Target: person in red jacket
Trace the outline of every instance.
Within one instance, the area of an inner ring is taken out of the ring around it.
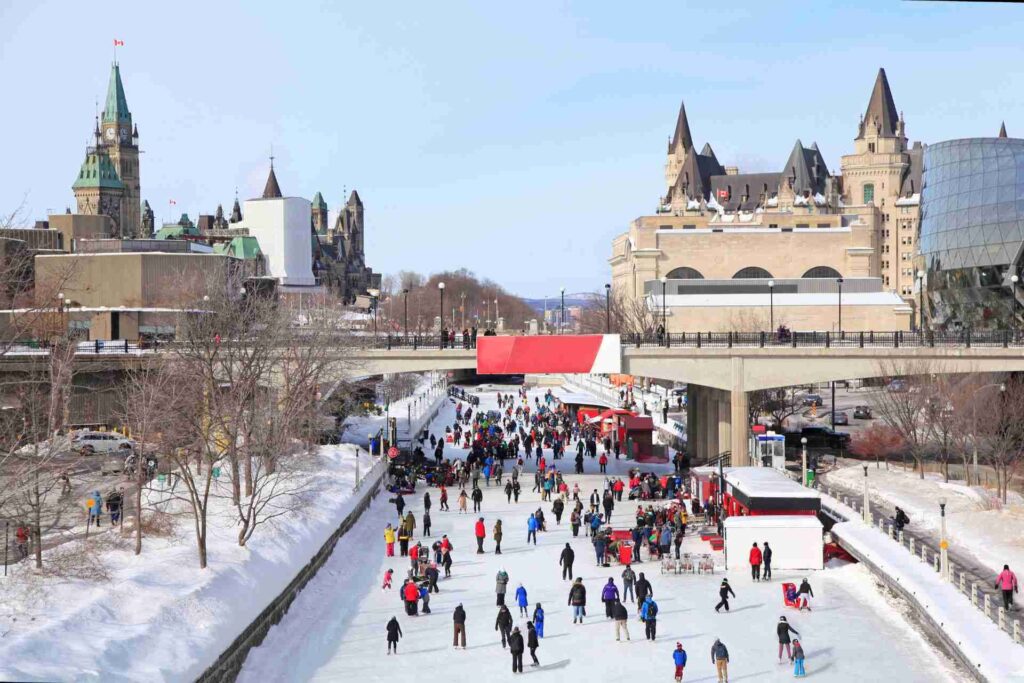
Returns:
[[[749,555],[749,560],[751,567],[752,580],[760,581],[760,572],[762,561],[762,553],[755,541]]]
[[[419,596],[419,590],[415,582],[411,581],[407,581],[403,587],[402,592],[406,607],[406,611],[409,616],[416,616]]]
[[[475,534],[478,548],[477,550],[477,554],[484,554],[483,543],[486,536],[486,528],[484,522],[484,518],[480,516],[475,526]]]
[[[607,468],[608,458],[606,453],[602,453],[599,459],[599,469],[600,473],[607,473]]]

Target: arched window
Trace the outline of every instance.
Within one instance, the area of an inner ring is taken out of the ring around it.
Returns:
[[[746,267],[734,274],[733,279],[765,279],[774,277],[766,270],[759,267]]]
[[[874,195],[874,185],[871,183],[867,183],[863,185],[863,204],[873,203]]]
[[[802,278],[829,278],[833,279],[840,278],[841,274],[833,268],[826,266],[818,266],[808,270],[803,274]]]
[[[666,277],[669,279],[704,279],[704,276],[698,271],[689,267],[679,267],[669,272]]]

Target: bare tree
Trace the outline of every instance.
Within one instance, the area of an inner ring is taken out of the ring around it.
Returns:
[[[876,423],[859,432],[854,439],[850,449],[852,453],[863,458],[874,458],[878,469],[880,461],[885,460],[888,464],[888,460],[891,456],[901,453],[905,448],[903,440],[899,433],[890,426]]]
[[[612,333],[647,335],[653,335],[660,322],[660,312],[653,309],[646,298],[634,298],[613,290],[609,295],[596,293],[589,295],[582,311],[581,322],[581,330],[586,333],[603,333],[609,326]]]
[[[924,477],[924,461],[928,452],[932,435],[929,426],[929,408],[936,393],[931,387],[934,375],[942,370],[928,361],[915,360],[902,362],[883,360],[878,363],[880,376],[888,378],[910,378],[910,386],[902,390],[884,389],[877,394],[877,411],[880,418],[899,435],[906,448],[906,452],[912,457],[921,478]]]
[[[983,449],[985,463],[993,469],[996,475],[997,492],[1003,502],[1007,502],[1007,496],[1009,481],[1020,468],[1024,454],[1024,381],[1014,376],[1007,379],[1004,390],[999,393],[999,398],[986,404],[986,409],[978,413],[978,436]]]

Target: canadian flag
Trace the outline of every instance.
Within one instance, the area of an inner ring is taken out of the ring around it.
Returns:
[[[120,46],[124,46],[124,41],[122,40],[115,39],[114,38],[113,43],[115,47]]]
[[[718,194],[719,198],[728,198],[729,194],[727,190],[725,189],[719,189]]]
[[[176,205],[176,201],[172,199],[170,199],[169,202],[170,205]]]

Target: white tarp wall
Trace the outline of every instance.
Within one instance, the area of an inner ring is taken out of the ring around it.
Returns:
[[[725,520],[725,550],[727,571],[749,570],[749,553],[755,541],[762,550],[766,540],[772,549],[772,569],[823,569],[823,525],[814,515],[789,515],[732,516]]]

